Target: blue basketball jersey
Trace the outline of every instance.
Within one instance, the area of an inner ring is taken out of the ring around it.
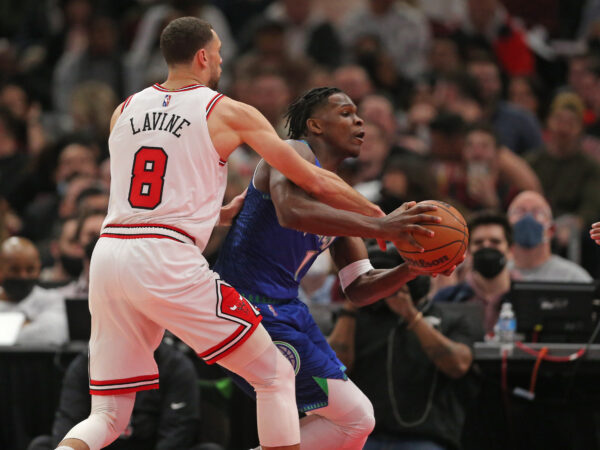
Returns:
[[[335,238],[327,236],[321,236],[285,228],[279,224],[274,206],[269,195],[256,189],[253,180],[250,183],[242,209],[234,221],[221,249],[214,269],[224,280],[232,285],[250,301],[260,302],[266,298],[280,300],[295,299],[298,295],[299,282],[308,270],[318,255],[330,245]],[[320,167],[317,159],[315,164]]]

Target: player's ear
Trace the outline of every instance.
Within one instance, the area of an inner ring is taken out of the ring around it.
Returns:
[[[195,60],[197,64],[201,67],[206,67],[208,64],[208,60],[207,56],[206,51],[203,47],[196,52],[195,56]]]
[[[323,130],[322,125],[319,119],[312,118],[308,118],[306,123],[307,127],[307,130],[313,134],[318,135],[322,134]]]

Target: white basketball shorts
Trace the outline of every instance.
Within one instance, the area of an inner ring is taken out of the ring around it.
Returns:
[[[94,395],[110,395],[158,388],[159,381],[158,370],[153,354],[167,328],[196,351],[208,364],[214,363],[240,346],[254,331],[262,319],[259,312],[231,286],[220,280],[218,274],[210,270],[199,248],[194,245],[190,236],[175,228],[160,225],[146,226],[122,226],[108,225],[104,230],[96,246],[91,260],[89,302],[92,319],[90,345],[90,393]]]

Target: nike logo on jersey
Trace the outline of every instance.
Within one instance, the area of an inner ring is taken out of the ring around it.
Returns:
[[[178,138],[182,136],[180,133],[184,126],[188,126],[192,123],[186,119],[176,114],[160,112],[154,112],[150,113],[146,113],[143,120],[143,126],[139,117],[130,117],[130,123],[133,135],[142,132],[156,130],[169,132]]]
[[[230,306],[230,310],[234,311],[236,310],[238,306],[236,305],[234,306]]]
[[[186,406],[186,404],[185,402],[181,402],[175,403],[175,402],[170,404],[171,409],[176,410],[182,409],[182,408]]]

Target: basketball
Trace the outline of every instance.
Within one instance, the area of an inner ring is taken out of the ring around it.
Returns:
[[[447,270],[460,261],[467,248],[469,235],[467,226],[464,218],[459,211],[449,204],[435,200],[426,200],[418,203],[418,205],[436,205],[437,210],[426,213],[441,217],[441,223],[424,224],[420,225],[434,232],[434,237],[413,234],[414,239],[426,250],[420,252],[405,242],[395,243],[398,251],[407,263],[417,267],[425,272],[438,273]]]

